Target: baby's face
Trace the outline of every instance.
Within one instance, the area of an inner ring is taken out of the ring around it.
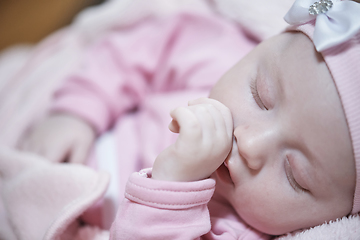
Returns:
[[[263,232],[276,235],[303,228],[307,228],[351,213],[355,181],[355,167],[351,142],[346,121],[337,91],[328,69],[321,56],[315,52],[313,45],[307,37],[300,33],[284,33],[264,42],[231,69],[213,88],[210,97],[218,100],[226,105],[232,112],[234,123],[234,136],[233,147],[225,163],[216,172],[218,194],[227,200],[247,223]]]

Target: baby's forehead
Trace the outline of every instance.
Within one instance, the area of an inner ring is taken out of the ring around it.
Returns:
[[[318,78],[319,72],[318,68],[321,67],[326,66],[326,70],[332,80],[332,76],[321,54],[316,51],[311,40],[305,35],[299,32],[284,32],[266,40],[255,48],[251,60],[251,64],[255,64],[267,69],[267,74],[272,74],[278,78],[297,78],[300,82],[302,78],[309,78],[313,79],[313,84],[317,84],[316,78]],[[333,80],[328,83],[334,84]],[[274,79],[275,81],[279,79]]]
[[[269,58],[276,60],[282,61],[285,56],[291,56],[295,59],[297,59],[299,63],[304,60],[307,55],[317,55],[321,60],[323,56],[316,51],[312,42],[306,35],[300,32],[283,32],[264,41],[257,46],[258,50],[263,52]]]

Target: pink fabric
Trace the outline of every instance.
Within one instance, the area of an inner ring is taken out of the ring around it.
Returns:
[[[360,210],[360,106],[360,71],[359,67],[360,57],[360,33],[357,34],[344,43],[325,50],[321,52],[331,73],[340,96],[347,121],[353,146],[356,170],[357,173],[352,214],[357,214]],[[310,23],[299,26],[295,28],[289,28],[289,30],[294,30],[303,32],[311,39],[313,38],[314,22],[310,22]]]
[[[144,176],[143,172],[132,174],[127,184],[126,191],[126,198],[121,204],[118,211],[116,219],[112,225],[110,240],[153,239],[224,239],[228,240],[233,239],[270,239],[269,236],[256,231],[242,221],[229,205],[225,205],[211,198],[215,189],[215,182],[212,178],[196,182],[167,182],[154,180],[147,177],[152,175],[149,170]]]
[[[98,42],[87,54],[78,73],[70,76],[67,85],[56,93],[56,101],[53,107],[54,111],[61,111],[72,112],[90,122],[100,134],[108,129],[117,119],[130,110],[146,102],[148,96],[175,91],[199,91],[210,88],[222,75],[228,69],[254,46],[254,42],[245,37],[236,26],[220,18],[195,16],[190,14],[181,14],[176,17],[165,19],[147,19],[139,23],[135,27],[120,31],[114,31]]]
[[[360,212],[360,106],[360,71],[359,67],[360,57],[360,33],[359,33],[349,41],[337,47],[328,50],[323,53],[324,58],[328,65],[335,81],[343,106],[348,123],[350,134],[352,140],[357,176],[352,213],[354,214]]]
[[[109,182],[109,174],[102,172],[97,172],[87,167],[79,165],[61,164],[53,164],[40,157],[26,153],[21,153],[4,147],[0,147],[0,167],[1,197],[2,211],[0,211],[0,239],[13,240],[58,240],[56,239],[67,240],[74,239],[78,231],[81,227],[78,219],[82,213],[102,197],[106,190]]]

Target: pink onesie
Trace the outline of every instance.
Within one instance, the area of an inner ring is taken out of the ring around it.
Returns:
[[[117,193],[121,198],[121,202],[117,202],[118,211],[111,229],[111,239],[268,239],[268,236],[261,234],[245,224],[230,207],[212,199],[216,181],[212,179],[188,183],[160,182],[147,177],[151,172],[134,173],[141,169],[150,167],[158,154],[176,140],[176,135],[170,132],[167,127],[171,120],[169,114],[170,110],[180,105],[186,105],[188,100],[207,96],[212,86],[220,77],[257,44],[238,25],[216,16],[203,16],[183,13],[175,16],[164,18],[148,18],[126,28],[115,29],[92,47],[85,56],[77,71],[70,75],[63,86],[56,92],[52,111],[71,113],[83,119],[93,126],[99,136],[107,132],[113,137],[116,150],[116,161],[110,163],[108,158],[93,158],[97,167],[108,164],[117,172],[111,177]]]

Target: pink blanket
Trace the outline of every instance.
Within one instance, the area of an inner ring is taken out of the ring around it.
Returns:
[[[109,177],[108,173],[102,172],[96,172],[89,168],[81,165],[53,164],[40,157],[27,153],[21,153],[5,147],[0,147],[0,162],[1,184],[2,201],[0,201],[0,238],[5,240],[28,239],[26,240],[53,239],[81,239],[81,235],[83,231],[79,221],[77,220],[82,213],[102,197],[107,188],[109,181]],[[99,230],[92,236],[104,236],[108,239],[109,235]]]
[[[181,11],[189,11],[204,14],[221,14],[245,26],[255,38],[264,39],[282,30],[285,26],[282,17],[293,2],[285,0],[275,0],[271,1],[261,0],[244,1],[230,0],[132,0],[111,0],[102,5],[84,10],[70,26],[55,33],[36,46],[18,46],[0,53],[0,133],[0,183],[2,198],[0,205],[0,239],[95,239],[108,239],[107,232],[91,227],[80,227],[76,220],[81,213],[103,195],[109,181],[107,173],[95,172],[83,166],[73,165],[49,165],[41,158],[28,153],[20,153],[13,148],[30,125],[41,118],[46,113],[52,94],[67,73],[76,67],[78,60],[86,48],[110,29],[125,27],[145,17],[154,15],[161,16]],[[279,239],[360,239],[360,216],[343,218],[331,223],[321,225],[309,230],[301,231],[279,237]],[[61,192],[52,191],[56,188],[65,190]],[[56,181],[51,180],[54,175],[58,176]]]

